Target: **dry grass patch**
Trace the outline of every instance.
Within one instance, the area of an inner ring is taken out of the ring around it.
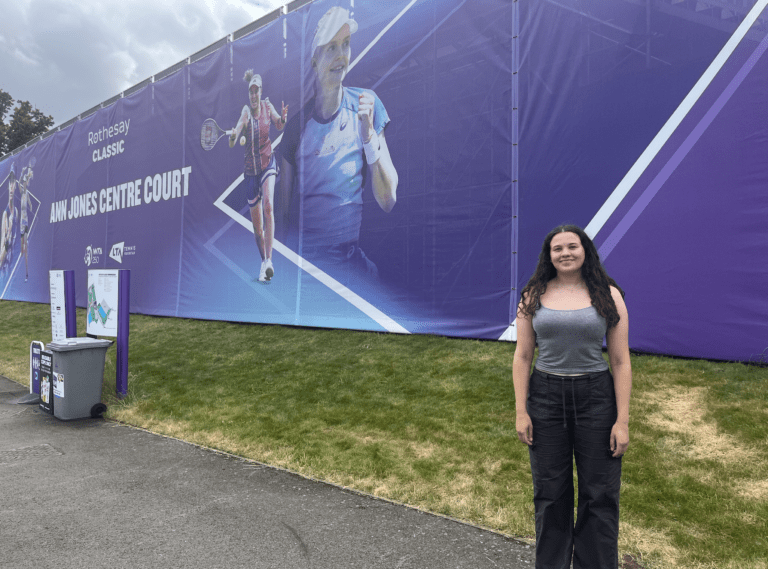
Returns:
[[[662,458],[657,471],[659,492],[664,502],[664,524],[660,527],[640,517],[623,514],[620,532],[620,551],[640,552],[647,569],[659,567],[678,569],[718,569],[723,568],[765,569],[764,556],[744,553],[759,544],[765,534],[758,529],[765,524],[759,512],[768,499],[768,481],[764,480],[768,465],[764,451],[753,441],[746,441],[719,422],[723,415],[719,398],[712,402],[713,388],[708,385],[681,385],[669,379],[652,386],[652,390],[637,390],[633,395],[635,408],[644,409],[634,440],[648,449],[649,455]]]
[[[342,475],[337,478],[334,483],[363,492],[383,497],[388,499],[397,500],[393,491],[393,482],[397,486],[395,481],[391,481],[383,480],[374,476],[356,478]]]
[[[486,517],[486,523],[490,523],[490,527],[510,527],[510,521],[519,517],[521,513],[517,508],[505,505],[506,506],[500,506],[494,509],[490,509]],[[533,516],[533,507],[531,507],[531,516]]]
[[[487,459],[482,462],[482,467],[486,476],[492,476],[498,473],[501,469],[503,465],[502,460],[497,460]]]
[[[765,523],[764,519],[763,521],[759,520],[756,516],[752,514],[747,512],[743,512],[740,516],[741,521],[746,524],[756,525],[759,523]]]
[[[672,567],[679,567],[680,552],[672,543],[672,538],[668,533],[660,530],[647,528],[628,520],[623,519],[620,524],[619,541],[619,549],[623,551],[642,552],[642,557],[647,563],[646,567],[650,569]]]
[[[748,500],[761,501],[768,501],[768,480],[740,480],[733,483],[734,492],[741,497]]]
[[[432,443],[411,441],[408,446],[410,450],[417,459],[425,459],[432,458],[435,452],[438,447]]]
[[[706,422],[703,418],[706,407],[704,387],[686,389],[679,387],[674,389],[664,390],[645,395],[646,398],[658,405],[658,410],[649,414],[647,420],[651,426],[669,433],[662,443],[666,450],[679,453],[694,460],[715,460],[727,465],[759,460],[760,456],[757,451],[742,444],[733,436],[719,432],[715,422]]]
[[[469,494],[471,494],[471,489],[474,483],[474,479],[470,476],[462,473],[458,473],[446,481],[443,487],[437,489],[439,501],[443,502],[446,497],[454,504],[466,500]]]
[[[733,561],[729,562],[724,565],[717,566],[713,564],[701,568],[704,569],[768,569],[768,561],[759,559],[746,562],[737,562]]]
[[[685,565],[684,569],[768,569],[768,566],[764,560],[757,559],[759,560],[741,561],[715,562],[707,562],[703,563],[699,562],[692,562]],[[645,565],[647,569],[666,569],[667,565],[658,565],[654,563]]]

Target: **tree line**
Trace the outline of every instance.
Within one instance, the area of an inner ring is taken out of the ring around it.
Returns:
[[[41,111],[34,107],[27,101],[15,101],[10,94],[0,88],[0,156],[12,151],[38,136],[48,131],[55,121],[51,115],[47,116]],[[6,123],[7,114],[10,120]]]

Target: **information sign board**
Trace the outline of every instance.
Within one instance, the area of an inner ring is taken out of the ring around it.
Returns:
[[[66,330],[66,303],[64,270],[50,270],[50,295],[52,334],[53,341],[62,340],[67,337]]]
[[[40,364],[41,352],[44,347],[41,342],[33,341],[30,346],[30,393],[40,394]]]
[[[119,271],[115,270],[88,270],[87,326],[86,331],[89,335],[117,337],[118,333],[118,313],[119,283],[118,279]]]

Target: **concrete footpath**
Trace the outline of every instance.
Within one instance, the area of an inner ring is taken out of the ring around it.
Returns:
[[[86,567],[132,568],[397,569],[438,569],[533,568],[534,548],[521,542],[451,520],[306,479],[293,474],[103,420],[89,419],[64,422],[40,411],[38,406],[17,403],[29,390],[0,376],[0,568],[18,569],[27,567],[64,569]]]

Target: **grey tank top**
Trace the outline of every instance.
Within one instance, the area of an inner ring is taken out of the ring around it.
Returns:
[[[554,374],[573,375],[599,372],[607,370],[609,366],[602,356],[602,347],[607,328],[606,320],[598,313],[594,306],[575,310],[554,310],[541,306],[535,313],[532,319],[532,323],[536,336],[539,352],[535,367],[541,371]]]

